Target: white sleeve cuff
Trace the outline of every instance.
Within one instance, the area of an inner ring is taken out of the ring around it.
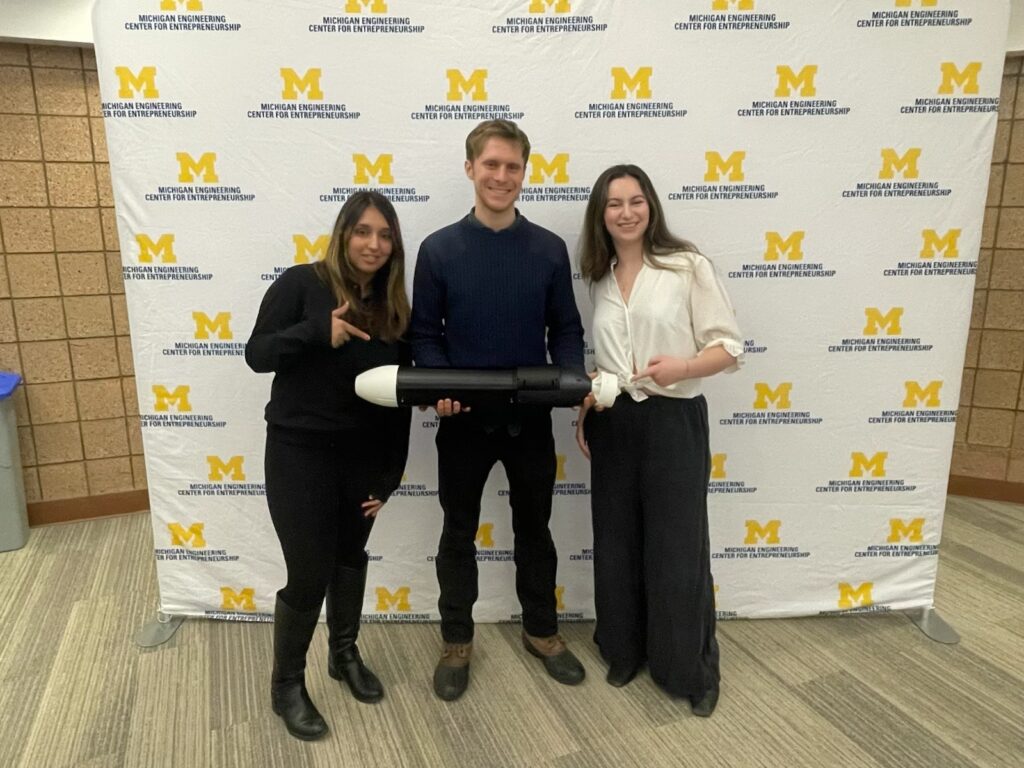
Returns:
[[[740,369],[745,363],[745,356],[742,342],[727,338],[720,338],[709,341],[704,347],[704,349],[720,346],[734,358],[736,362],[723,370],[724,373],[732,373]]]

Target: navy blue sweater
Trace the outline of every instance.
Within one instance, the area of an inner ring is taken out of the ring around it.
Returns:
[[[547,364],[549,355],[552,363],[571,369],[584,369],[583,330],[573,293],[571,272],[566,245],[560,237],[518,215],[513,225],[498,232],[485,227],[471,215],[428,236],[420,246],[415,270],[413,307],[410,335],[415,363],[419,366],[495,369]]]

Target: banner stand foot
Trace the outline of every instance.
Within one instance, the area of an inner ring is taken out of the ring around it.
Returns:
[[[960,637],[953,627],[946,622],[932,606],[907,610],[903,612],[927,637],[936,642],[953,645],[959,643]]]
[[[155,647],[164,643],[172,638],[185,619],[185,616],[171,616],[158,611],[156,619],[148,622],[136,633],[134,641],[139,647],[146,648]]]

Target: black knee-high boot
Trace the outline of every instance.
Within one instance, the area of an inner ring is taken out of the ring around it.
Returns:
[[[305,611],[296,611],[284,602],[278,594],[275,606],[274,641],[274,664],[271,687],[272,710],[283,719],[289,733],[294,737],[305,740],[317,740],[328,733],[328,726],[309,697],[305,684],[306,654],[319,618],[319,607]]]
[[[356,700],[366,703],[375,703],[384,697],[381,681],[363,663],[356,645],[364,596],[367,568],[365,561],[361,568],[354,568],[338,565],[334,577],[328,586],[326,595],[327,621],[329,636],[329,673],[331,677],[346,682]]]

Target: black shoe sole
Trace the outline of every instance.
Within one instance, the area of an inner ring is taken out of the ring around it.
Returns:
[[[316,741],[322,739],[329,733],[329,729],[317,735],[307,735],[294,731],[286,726],[286,729],[291,736],[297,739],[305,741]]]
[[[307,734],[293,730],[280,712],[276,707],[271,707],[275,714],[281,718],[289,735],[297,739],[305,741],[314,741],[322,739],[331,731],[325,721],[323,731],[317,734]]]

